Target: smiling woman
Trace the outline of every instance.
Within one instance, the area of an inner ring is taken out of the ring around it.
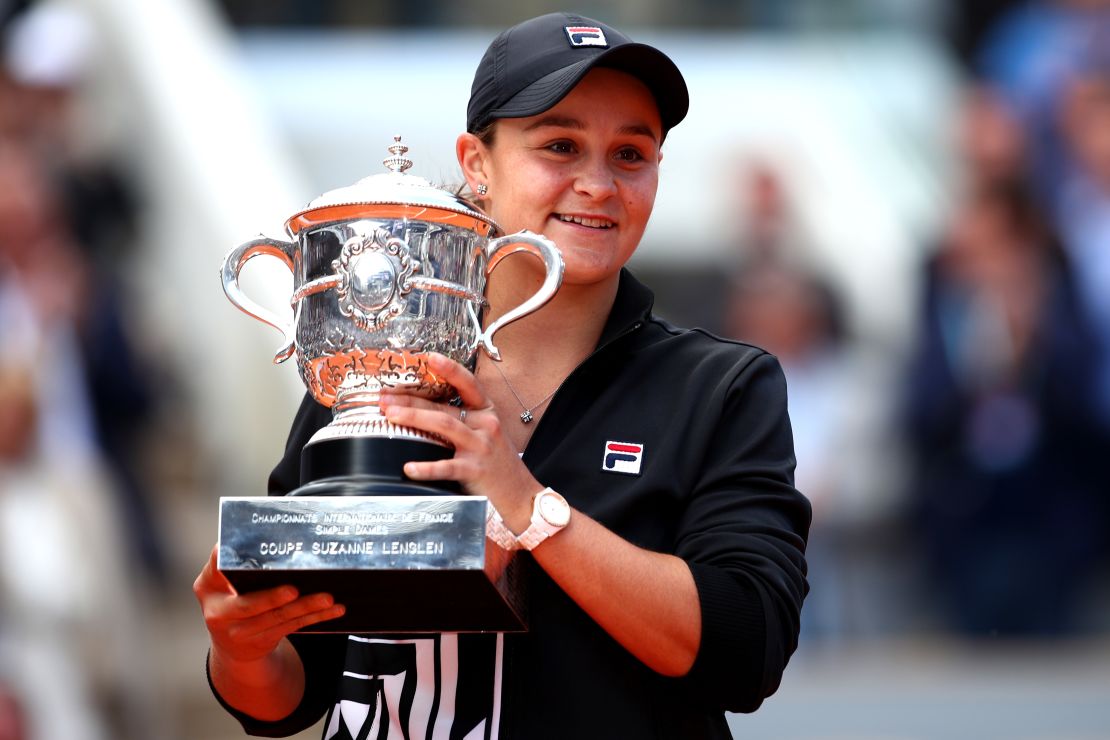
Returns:
[[[613,280],[638,246],[655,202],[663,124],[649,87],[628,73],[599,67],[588,72],[579,83],[549,111],[535,116],[498,120],[496,137],[487,143],[470,132],[459,136],[457,154],[468,182],[486,184],[489,194],[481,202],[494,220],[513,233],[525,228],[553,239],[563,252],[566,265],[563,300],[578,301],[578,286]],[[520,278],[499,283],[521,285]],[[521,270],[535,266],[518,261]]]
[[[793,486],[794,456],[782,373],[776,360],[761,349],[669,325],[652,315],[652,294],[625,269],[643,234],[655,202],[664,138],[686,115],[689,100],[682,75],[667,56],[597,21],[560,12],[529,20],[498,35],[479,64],[457,153],[466,181],[491,217],[509,232],[528,229],[556,241],[567,265],[562,289],[546,306],[500,331],[501,363],[482,356],[472,370],[439,355],[428,356],[428,367],[456,389],[462,408],[398,392],[383,393],[380,406],[391,422],[439,435],[455,448],[451,459],[405,464],[405,475],[415,480],[449,480],[492,503],[488,546],[527,551],[518,556],[527,585],[528,633],[507,635],[292,635],[343,613],[328,594],[300,595],[289,587],[239,596],[209,562],[195,582],[211,638],[208,671],[217,698],[252,734],[291,735],[327,715],[323,737],[531,738],[727,738],[726,711],[753,711],[774,691],[797,644],[800,608],[807,589],[804,552],[810,517],[809,503]],[[487,324],[533,293],[544,276],[530,260],[506,260],[489,280]],[[300,448],[329,418],[329,412],[307,397],[293,424],[287,455],[274,470],[270,490],[280,495],[298,486]]]

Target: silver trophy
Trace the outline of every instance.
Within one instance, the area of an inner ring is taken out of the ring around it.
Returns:
[[[232,303],[251,316],[282,331],[285,340],[273,359],[280,364],[295,354],[302,379],[315,400],[333,411],[333,420],[314,435],[301,453],[301,486],[285,498],[227,497],[221,499],[219,568],[240,591],[291,583],[306,592],[328,590],[349,607],[344,618],[316,627],[326,631],[481,631],[522,629],[523,618],[511,584],[512,560],[484,538],[489,505],[485,498],[459,495],[455,483],[417,483],[404,477],[402,467],[407,461],[443,459],[453,454],[448,443],[434,435],[387,422],[377,404],[382,388],[400,388],[435,399],[450,399],[455,391],[426,367],[426,352],[438,352],[471,367],[480,346],[493,360],[501,360],[493,338],[498,329],[542,307],[560,288],[563,271],[562,255],[550,240],[526,231],[508,236],[472,203],[406,172],[412,165],[398,135],[384,161],[388,171],[318,197],[285,222],[291,241],[258,238],[234,248],[225,258],[221,272],[224,291]],[[488,275],[506,256],[524,252],[543,261],[547,277],[535,295],[483,328],[484,289]],[[242,266],[260,254],[278,258],[294,273],[291,324],[251,300],[238,286]]]

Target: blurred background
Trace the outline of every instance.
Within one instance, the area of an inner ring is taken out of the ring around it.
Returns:
[[[543,11],[573,9],[663,48],[684,71],[693,98],[690,117],[667,138],[657,210],[632,267],[656,292],[658,314],[763,346],[780,356],[788,376],[800,488],[815,506],[802,643],[778,692],[755,715],[730,717],[737,738],[1025,738],[1073,740],[1110,737],[1110,251],[1110,2],[1095,0],[686,0],[582,0],[572,9],[538,0],[0,0],[0,739],[222,740],[242,735],[209,694],[203,671],[206,634],[190,588],[215,539],[220,495],[261,495],[303,389],[293,367],[271,365],[279,334],[235,311],[220,291],[216,270],[228,249],[260,233],[282,237],[284,219],[320,193],[378,172],[394,134],[403,134],[416,174],[446,185],[461,180],[452,157],[475,65],[496,31]],[[281,267],[253,261],[243,275],[246,290],[277,310],[287,303],[291,280]]]

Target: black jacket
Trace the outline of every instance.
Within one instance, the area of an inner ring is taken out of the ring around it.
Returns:
[[[506,636],[500,738],[728,738],[724,711],[753,712],[778,686],[787,661],[797,646],[800,607],[807,590],[804,550],[810,519],[809,503],[793,486],[794,457],[783,374],[776,359],[762,350],[695,330],[677,329],[651,315],[652,293],[623,271],[618,294],[596,351],[567,378],[536,427],[523,459],[540,483],[561,492],[573,506],[638,546],[679,556],[690,565],[701,603],[702,643],[693,668],[685,678],[666,678],[645,667],[594,623],[525,553],[530,632]],[[281,723],[257,723],[236,713],[249,731],[275,736],[291,734],[312,724],[336,701],[335,677],[343,670],[343,636],[296,635],[294,640],[309,673],[307,696],[295,714]],[[271,493],[280,495],[299,485],[299,452],[312,433],[330,419],[330,412],[306,397],[294,423],[286,454],[271,476]],[[638,475],[605,470],[609,442],[643,445]]]

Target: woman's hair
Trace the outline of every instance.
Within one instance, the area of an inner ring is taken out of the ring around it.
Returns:
[[[485,125],[478,129],[473,134],[488,147],[493,145],[495,132],[495,125],[499,119],[493,119]]]

